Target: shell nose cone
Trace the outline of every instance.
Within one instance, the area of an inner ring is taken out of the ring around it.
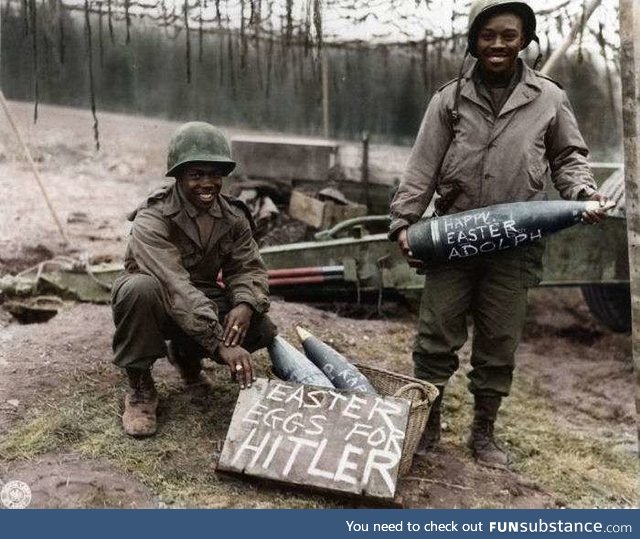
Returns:
[[[303,342],[308,338],[313,336],[311,333],[300,326],[296,326],[296,331],[301,342]]]
[[[274,373],[283,380],[324,387],[333,388],[334,386],[328,378],[303,354],[296,349],[288,341],[277,335],[267,349],[272,363]]]
[[[597,211],[595,210],[609,211],[616,207],[615,201],[609,200],[602,206],[601,206],[599,201],[595,200],[585,202],[585,211]]]
[[[306,355],[329,379],[333,383],[336,388],[354,390],[373,394],[377,394],[376,390],[362,373],[340,353],[319,339],[315,337],[309,332],[301,328],[296,328],[303,331],[298,331],[299,337],[305,336],[302,343]]]

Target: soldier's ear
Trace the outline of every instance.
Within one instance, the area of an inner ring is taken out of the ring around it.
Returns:
[[[174,175],[176,182],[180,182],[184,180],[185,177],[186,165],[181,165],[183,166],[178,167],[175,172]]]

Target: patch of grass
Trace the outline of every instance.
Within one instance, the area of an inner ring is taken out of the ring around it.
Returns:
[[[66,433],[73,433],[72,438],[76,438],[82,433],[74,428],[74,424],[67,422],[64,418],[51,413],[36,417],[22,425],[19,429],[12,434],[0,440],[0,452],[6,460],[27,460],[44,453],[56,450],[61,447],[66,445],[65,440],[69,439]]]
[[[620,452],[615,439],[605,440],[596,437],[596,433],[585,434],[573,430],[561,420],[545,400],[532,395],[533,391],[524,380],[515,383],[512,396],[505,407],[501,437],[509,445],[516,460],[516,470],[535,479],[540,485],[556,494],[562,504],[571,507],[605,507],[636,506],[640,497],[640,486],[637,479],[640,473],[637,456],[630,451],[626,453]]]
[[[510,451],[514,460],[513,470],[529,479],[556,498],[559,505],[575,508],[614,507],[637,506],[640,495],[640,469],[636,453],[620,451],[618,439],[600,439],[595,432],[588,435],[572,429],[560,419],[548,402],[536,395],[536,389],[526,379],[516,378],[510,397],[505,400],[500,412],[496,428],[497,439]],[[446,389],[443,418],[447,425],[445,439],[460,447],[465,447],[473,414],[473,398],[467,388],[467,380],[463,368],[454,375]],[[477,507],[495,507],[495,500],[484,500],[478,492]]]
[[[106,460],[143,482],[164,504],[190,507],[297,508],[338,507],[340,503],[314,494],[294,493],[289,490],[260,488],[244,480],[232,478],[222,478],[214,472],[214,454],[221,450],[238,391],[227,383],[227,373],[222,369],[216,369],[212,376],[218,387],[212,396],[203,397],[189,396],[179,387],[162,383],[157,384],[161,398],[158,434],[148,439],[136,440],[124,435],[120,423],[121,403],[123,392],[119,387],[100,387],[89,377],[79,379],[73,396],[50,402],[43,401],[25,420],[0,439],[1,460],[29,460],[45,453],[73,453],[83,457]]]
[[[158,382],[161,399],[158,435],[144,440],[135,440],[123,435],[120,423],[123,390],[113,378],[99,373],[78,373],[73,383],[73,394],[45,400],[26,418],[0,439],[0,461],[32,459],[44,453],[73,453],[82,457],[106,460],[142,482],[165,504],[190,507],[301,508],[346,507],[349,503],[334,497],[295,492],[286,487],[267,487],[241,479],[222,477],[214,472],[215,455],[221,450],[238,391],[228,380],[226,369],[216,368],[209,373],[217,387],[214,393],[206,397],[195,397],[183,392],[177,383]],[[637,479],[639,471],[636,454],[621,452],[614,438],[603,440],[574,430],[559,421],[556,413],[527,380],[516,378],[512,394],[505,402],[499,418],[496,432],[499,440],[513,453],[516,471],[556,498],[559,504],[571,507],[615,507],[637,505],[640,495]],[[462,448],[466,442],[472,417],[472,401],[463,367],[452,379],[446,390],[444,418],[448,425],[444,436],[446,441]],[[483,492],[475,492],[468,502],[475,507],[505,506],[494,499],[483,499]],[[410,372],[409,357],[405,355],[397,361],[382,366],[402,372]],[[369,354],[383,353],[382,337],[371,339]],[[259,375],[267,371],[268,361],[263,353],[258,355]]]

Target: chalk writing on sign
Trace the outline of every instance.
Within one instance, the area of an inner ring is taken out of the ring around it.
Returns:
[[[542,238],[542,229],[536,228],[517,227],[514,219],[501,212],[495,216],[491,211],[480,211],[475,213],[457,217],[455,215],[442,217],[439,233],[445,246],[446,256],[448,260],[464,258],[480,254],[504,250],[533,242]]]
[[[274,380],[259,379],[251,388],[240,393],[218,465],[218,469],[302,485],[389,499],[394,498],[399,463],[402,452],[410,405],[408,401],[391,397],[324,388]]]

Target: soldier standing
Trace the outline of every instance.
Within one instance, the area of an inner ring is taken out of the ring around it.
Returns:
[[[545,187],[550,180],[563,198],[571,200],[599,200],[602,207],[607,199],[598,192],[587,162],[588,152],[566,95],[558,84],[532,69],[519,58],[519,52],[537,39],[535,14],[527,3],[498,0],[475,1],[470,9],[467,53],[478,59],[468,71],[436,92],[427,109],[400,185],[391,205],[390,239],[396,240],[411,265],[422,269],[426,277],[421,303],[419,324],[413,354],[415,377],[435,383],[440,391],[417,451],[421,455],[434,448],[441,436],[440,413],[445,384],[459,366],[457,352],[467,340],[467,314],[474,322],[469,388],[474,397],[474,417],[468,444],[478,463],[495,468],[506,468],[511,458],[494,440],[494,425],[502,398],[509,394],[514,366],[514,355],[520,339],[525,317],[527,289],[541,281],[543,243],[439,266],[423,264],[412,257],[407,241],[407,227],[421,218],[434,194],[439,195],[434,205],[438,214],[449,214],[501,203],[545,199]],[[604,218],[603,210],[583,214],[583,220],[592,224]]]
[[[190,122],[177,129],[170,142],[166,175],[175,178],[173,182],[150,195],[129,218],[133,223],[125,258],[125,273],[113,284],[112,309],[116,328],[113,340],[114,363],[126,371],[129,384],[122,421],[125,433],[137,437],[153,435],[157,430],[156,417],[158,398],[150,370],[156,359],[167,356],[176,367],[187,387],[211,388],[211,382],[202,371],[202,358],[207,357],[227,366],[241,388],[250,387],[254,377],[250,353],[269,344],[276,334],[275,327],[266,314],[269,306],[266,268],[253,238],[251,215],[242,202],[220,193],[223,177],[231,173],[235,166],[228,142],[221,131],[205,122]],[[217,281],[220,270],[224,284],[223,288]]]

